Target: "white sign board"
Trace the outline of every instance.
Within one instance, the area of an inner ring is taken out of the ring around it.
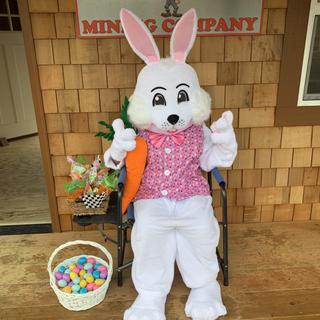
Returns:
[[[120,8],[125,8],[132,11],[143,20],[150,30],[155,36],[165,36],[171,34],[174,27],[180,16],[191,8],[195,8],[198,16],[198,36],[247,35],[257,34],[261,32],[262,20],[264,4],[262,0],[76,0],[77,4],[78,36],[81,38],[112,38],[123,37],[123,33],[119,17]]]

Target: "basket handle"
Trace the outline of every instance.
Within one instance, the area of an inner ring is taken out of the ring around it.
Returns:
[[[108,272],[112,274],[113,270],[113,260],[111,255],[107,250],[107,249],[98,243],[92,241],[76,240],[74,241],[70,241],[63,244],[56,248],[52,253],[48,261],[47,271],[48,271],[51,281],[55,282],[54,277],[52,271],[52,264],[53,260],[58,253],[59,252],[65,248],[68,247],[75,245],[87,245],[100,249],[107,257],[109,261],[109,268]]]

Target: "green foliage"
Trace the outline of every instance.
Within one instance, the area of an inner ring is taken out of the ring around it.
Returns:
[[[117,171],[113,171],[111,174],[105,173],[103,177],[103,181],[102,183],[108,187],[114,190],[117,188],[118,182],[119,172]]]
[[[67,192],[71,193],[79,189],[85,188],[86,182],[85,180],[73,180],[70,182],[65,184],[64,187]]]
[[[86,160],[84,157],[80,156],[76,156],[75,161],[76,162],[82,165],[85,165],[87,161]]]
[[[128,115],[129,100],[127,96],[125,96],[124,103],[122,104],[121,111],[121,119],[123,120],[125,128],[133,128],[133,126],[129,120]],[[108,141],[112,141],[114,137],[115,132],[112,126],[104,121],[99,121],[98,123],[108,129],[108,132],[103,132],[101,131],[96,134],[97,137],[102,137],[108,140]]]

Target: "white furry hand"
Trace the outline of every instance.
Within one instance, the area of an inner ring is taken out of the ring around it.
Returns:
[[[217,121],[213,122],[210,128],[212,132],[211,137],[211,139],[214,144],[225,145],[230,145],[230,147],[236,143],[236,140],[234,130],[232,125],[233,119],[233,115],[231,111],[227,111],[222,114],[222,115]]]
[[[127,152],[130,151],[134,150],[136,146],[136,134],[134,130],[132,129],[125,129],[123,121],[121,119],[117,119],[113,121],[112,125],[115,132],[113,141],[111,145],[109,150],[111,158],[114,160],[118,161],[122,161],[126,156]]]

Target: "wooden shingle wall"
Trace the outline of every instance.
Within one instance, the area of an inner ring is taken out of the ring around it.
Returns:
[[[286,0],[265,0],[265,6],[262,35],[256,36],[212,37],[197,38],[195,45],[189,57],[189,61],[197,71],[202,85],[212,96],[212,120],[218,118],[226,109],[233,110],[239,147],[239,154],[232,168],[222,172],[228,183],[230,222],[237,223],[320,219],[319,195],[320,191],[320,175],[318,178],[318,168],[320,164],[320,126],[274,127],[274,120],[287,4]],[[109,144],[93,135],[99,130],[97,120],[111,121],[119,115],[119,109],[125,95],[130,95],[134,88],[137,74],[142,66],[142,61],[133,53],[125,39],[76,39],[74,0],[29,0],[29,5],[47,127],[59,214],[62,230],[78,229],[71,221],[70,211],[67,204],[63,185],[69,172],[69,166],[66,161],[66,155],[82,154],[91,160],[94,155],[103,153]],[[169,39],[158,38],[157,43],[163,56],[169,53]],[[217,185],[214,194],[218,215],[220,212]]]

